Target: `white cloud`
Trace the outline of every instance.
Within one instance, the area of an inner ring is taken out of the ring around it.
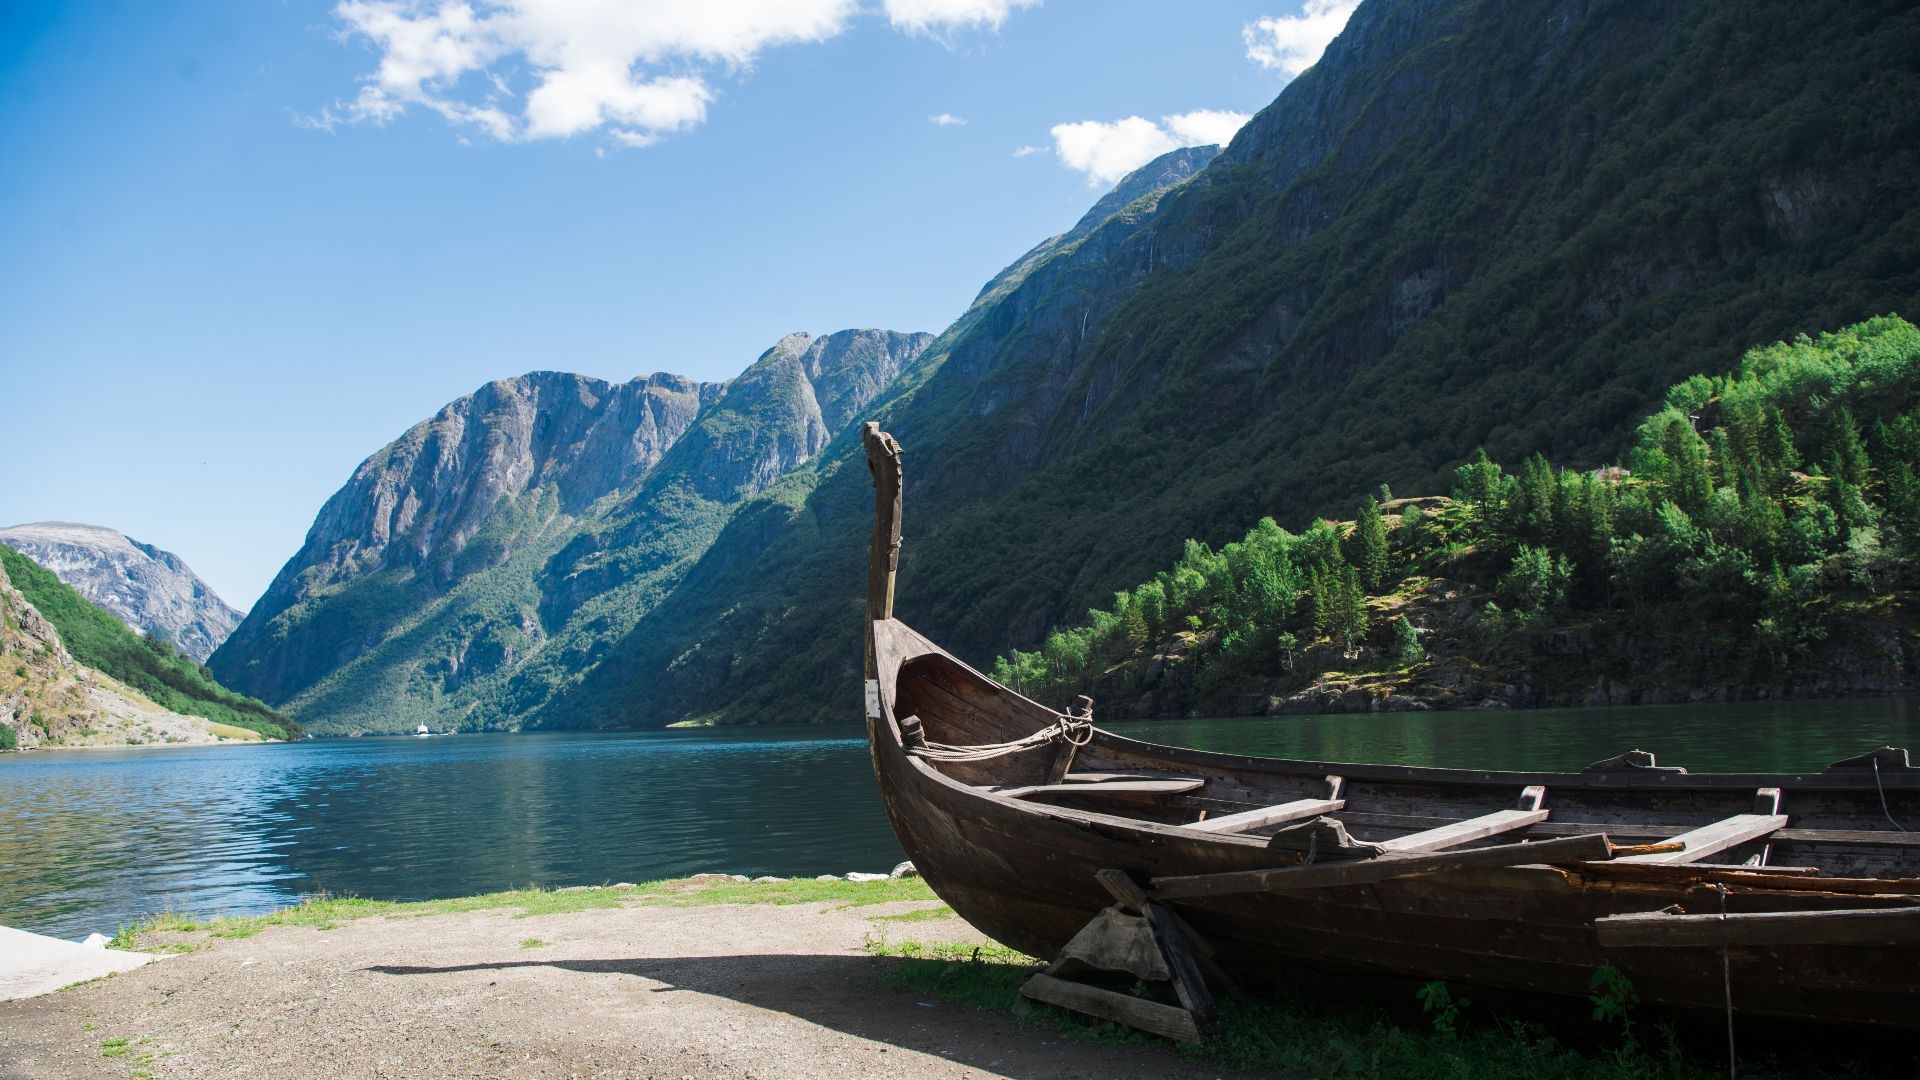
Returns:
[[[1058,158],[1067,166],[1085,173],[1090,187],[1110,185],[1160,155],[1183,146],[1225,143],[1249,119],[1249,115],[1219,110],[1198,110],[1184,114],[1163,117],[1160,124],[1135,115],[1114,122],[1088,121],[1055,125],[1050,130]]]
[[[947,112],[943,112],[928,117],[929,122],[941,127],[952,126],[964,126],[968,123],[967,119]]]
[[[1243,33],[1247,56],[1259,66],[1296,76],[1314,64],[1334,37],[1343,29],[1360,0],[1305,0],[1299,16],[1264,17],[1244,26]]]
[[[1164,117],[1163,124],[1182,145],[1226,145],[1238,130],[1250,119],[1250,115],[1231,111],[1201,109],[1184,114]]]
[[[997,30],[1016,8],[1037,6],[1040,0],[884,0],[884,10],[890,22],[896,28],[910,34],[930,34],[979,26]]]
[[[1031,145],[1023,145],[1018,147],[1012,152],[1012,156],[1016,158],[1023,158],[1035,154],[1044,152],[1044,148],[1039,146]]]
[[[386,124],[413,108],[432,110],[454,124],[502,141],[565,137],[603,129],[615,145],[639,146],[702,124],[716,99],[715,78],[747,69],[769,48],[825,41],[844,32],[855,18],[872,12],[859,0],[342,0],[334,9],[343,40],[369,42],[379,58],[357,93],[295,120],[299,125],[330,130],[344,123]],[[971,27],[999,28],[1014,11],[1040,0],[884,0],[881,11],[895,29],[908,34],[934,34]],[[937,123],[965,123],[964,119],[942,113]]]
[[[345,38],[369,41],[379,53],[378,65],[354,98],[337,102],[301,122],[323,128],[351,122],[388,123],[411,107],[422,107],[502,141],[568,136],[605,127],[622,145],[640,145],[701,124],[717,95],[709,82],[716,72],[746,69],[765,49],[825,40],[840,34],[858,11],[858,0],[622,0],[500,0],[477,7],[461,0],[346,0],[334,8]],[[517,97],[505,76],[493,66],[515,58],[529,71],[532,84],[518,110],[509,104]]]

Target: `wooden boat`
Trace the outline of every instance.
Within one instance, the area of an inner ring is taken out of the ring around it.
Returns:
[[[1885,748],[1811,772],[1756,774],[1695,774],[1636,751],[1571,773],[1484,771],[1268,759],[1149,744],[1092,726],[1089,703],[1063,713],[999,685],[892,616],[901,509],[900,446],[871,423],[863,434],[877,491],[869,575],[866,704],[872,757],[886,809],[904,847],[935,892],[984,934],[1037,957],[1054,958],[1127,889],[1179,921],[1224,977],[1259,985],[1325,972],[1398,976],[1585,997],[1597,968],[1614,964],[1645,1002],[1833,1022],[1920,1028],[1920,832],[1920,774],[1903,750]]]

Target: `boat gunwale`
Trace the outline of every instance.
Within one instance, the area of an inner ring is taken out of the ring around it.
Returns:
[[[1204,750],[1138,739],[1101,727],[1095,728],[1101,747],[1223,770],[1319,776],[1334,773],[1350,779],[1470,786],[1523,786],[1546,783],[1552,786],[1619,790],[1644,795],[1649,789],[1686,790],[1748,789],[1784,785],[1823,792],[1872,791],[1879,789],[1920,790],[1920,768],[1879,771],[1877,784],[1872,768],[1791,772],[1671,772],[1661,769],[1584,772],[1458,769],[1441,767],[1283,758]],[[972,677],[1040,710],[1058,715],[1058,711],[1027,697],[984,674],[895,618],[883,622],[904,631],[926,651],[909,654],[902,651],[894,671],[882,680],[884,692],[908,664],[934,654],[954,664]],[[894,693],[883,693],[889,707]],[[893,733],[896,741],[900,738],[896,721]]]

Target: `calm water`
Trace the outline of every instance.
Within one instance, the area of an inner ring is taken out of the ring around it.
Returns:
[[[106,930],[150,912],[251,913],[319,891],[386,899],[429,899],[523,886],[637,881],[707,871],[792,875],[885,870],[903,856],[879,805],[859,727],[827,729],[366,739],[265,746],[43,753],[0,756],[0,923],[68,937]],[[1697,771],[1813,768],[1884,743],[1920,747],[1920,698],[1749,705],[1138,722],[1119,726],[1132,736],[1240,753],[1465,767],[1568,769],[1636,747]]]

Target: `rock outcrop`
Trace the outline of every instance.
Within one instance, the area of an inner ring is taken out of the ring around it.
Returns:
[[[494,382],[447,406],[365,461],[321,510],[304,544],[210,665],[225,683],[282,705],[319,731],[403,730],[417,721],[443,725],[453,710],[474,726],[515,726],[528,703],[548,696],[539,676],[508,682],[549,649],[586,668],[700,554],[731,508],[810,461],[916,358],[932,336],[850,329],[822,337],[788,334],[732,381],[708,384],[662,373],[621,384],[547,371]]]
[[[204,662],[240,622],[243,614],[229,606],[176,555],[104,527],[61,522],[42,522],[0,529],[0,542],[18,550],[48,569],[92,603],[102,607],[142,633],[161,635],[197,661]]]

